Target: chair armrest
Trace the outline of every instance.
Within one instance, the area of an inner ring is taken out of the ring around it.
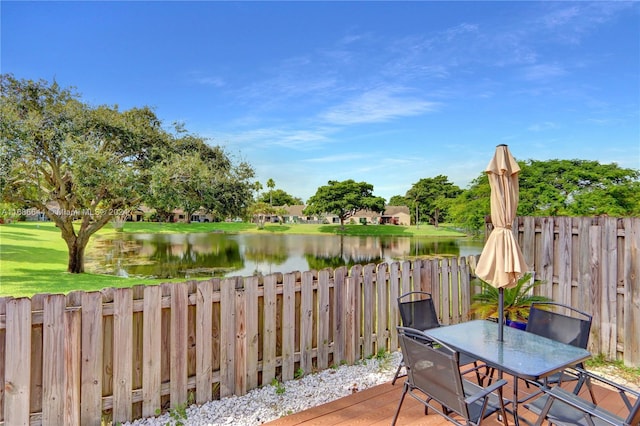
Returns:
[[[600,419],[612,425],[622,425],[624,420],[610,412],[558,386],[551,388],[543,388],[542,391],[549,396],[535,425],[541,425],[548,414],[552,423],[553,421],[553,404],[555,400],[560,401],[578,411]]]
[[[640,396],[640,391],[632,389],[628,387],[616,382],[579,367],[572,367],[576,371],[582,376],[598,381],[614,388],[620,393],[626,393],[632,395],[638,399]]]
[[[470,384],[474,385],[474,389],[478,388],[476,393],[464,399],[466,404],[471,404],[476,401],[485,397],[491,393],[504,386],[508,381],[501,379],[494,382],[489,386],[483,388],[472,383]]]

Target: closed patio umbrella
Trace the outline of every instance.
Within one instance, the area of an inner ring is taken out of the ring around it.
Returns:
[[[520,168],[511,154],[507,145],[501,144],[496,147],[496,151],[485,171],[487,173],[491,189],[491,220],[494,227],[485,244],[476,267],[476,276],[499,289],[499,307],[498,311],[499,335],[499,340],[503,341],[504,311],[504,288],[509,288],[515,286],[518,280],[528,269],[523,255],[512,231],[512,224],[515,218],[519,195],[519,187],[518,176]]]

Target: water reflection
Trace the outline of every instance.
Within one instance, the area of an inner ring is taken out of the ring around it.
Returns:
[[[401,237],[297,235],[228,234],[215,233],[166,234],[114,234],[97,238],[87,252],[87,269],[93,272],[113,274],[123,276],[138,276],[164,278],[245,276],[283,272],[314,270],[359,264],[377,263],[431,256],[466,256],[480,254],[483,241],[464,239],[434,239],[411,237]]]

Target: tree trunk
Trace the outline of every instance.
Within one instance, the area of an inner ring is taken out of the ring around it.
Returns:
[[[84,273],[84,257],[86,245],[86,242],[82,243],[79,238],[75,238],[75,240],[71,243],[68,242],[68,265],[67,272],[72,273]]]

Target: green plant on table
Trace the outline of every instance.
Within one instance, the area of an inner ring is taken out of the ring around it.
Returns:
[[[505,318],[514,321],[527,321],[531,304],[535,302],[548,302],[552,300],[545,296],[533,294],[533,288],[544,283],[544,281],[536,280],[532,280],[532,273],[527,273],[520,278],[515,286],[511,288],[505,288],[503,292],[504,300],[503,310]],[[497,318],[499,311],[499,289],[480,279],[481,292],[472,296],[471,313],[479,315],[482,319],[491,318]]]

